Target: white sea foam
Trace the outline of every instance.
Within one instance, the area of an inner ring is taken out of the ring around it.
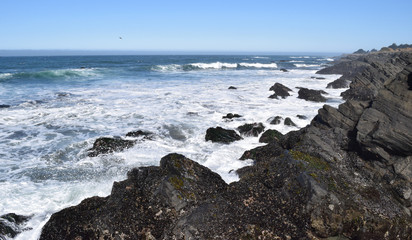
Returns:
[[[189,65],[202,69],[214,69],[231,68],[236,68],[237,66],[237,64],[235,63],[227,63],[216,62],[212,63],[193,63]]]
[[[239,65],[245,67],[262,68],[277,68],[277,64],[275,63],[264,64],[260,63],[239,63]]]
[[[7,79],[12,77],[14,75],[11,73],[0,73],[0,80],[3,79]]]
[[[258,59],[267,59],[270,57],[255,56],[257,57],[253,57],[253,58]]]

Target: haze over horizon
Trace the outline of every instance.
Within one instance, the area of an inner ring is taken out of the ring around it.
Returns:
[[[412,7],[412,1],[396,0],[390,2],[378,1],[357,1],[351,0],[342,2],[318,1],[270,1],[266,0],[248,1],[218,1],[214,0],[206,2],[178,1],[163,1],[141,2],[123,0],[114,2],[104,1],[81,1],[59,2],[47,0],[39,2],[24,0],[18,1],[4,0],[0,9],[0,26],[3,31],[0,42],[1,53],[22,52],[57,51],[80,52],[89,51],[97,53],[110,51],[123,53],[132,52],[181,52],[238,52],[286,53],[295,52],[322,52],[345,53],[352,52],[360,48],[367,50],[380,48],[395,43],[412,43],[412,32],[410,28],[412,17],[408,12]]]

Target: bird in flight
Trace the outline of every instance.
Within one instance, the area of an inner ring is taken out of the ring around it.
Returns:
[[[122,37],[119,37],[120,40],[122,40]]]

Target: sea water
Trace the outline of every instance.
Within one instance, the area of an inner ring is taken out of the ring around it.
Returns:
[[[246,123],[262,122],[267,129],[275,129],[283,133],[305,127],[317,113],[324,103],[310,102],[297,98],[298,86],[327,91],[327,104],[336,106],[342,102],[340,95],[342,89],[326,89],[326,84],[336,79],[338,75],[317,75],[316,71],[330,64],[332,59],[320,56],[193,56],[108,56],[0,57],[0,214],[13,213],[33,216],[25,227],[32,229],[19,234],[15,239],[37,239],[43,226],[54,212],[78,204],[88,196],[109,196],[113,182],[125,179],[127,171],[135,167],[158,165],[162,157],[172,152],[180,153],[218,173],[228,183],[239,180],[234,170],[252,164],[251,160],[242,161],[238,160],[244,151],[262,145],[256,137],[248,137],[228,145],[204,141],[207,128],[219,126],[233,130]],[[137,130],[150,131],[156,136],[151,140],[140,141],[133,147],[125,151],[93,157],[86,155],[98,137],[125,137],[126,133]],[[284,99],[273,99],[267,98],[274,93],[268,90],[276,81],[292,89],[291,96]],[[290,117],[298,127],[268,124],[274,116]],[[228,113],[237,113],[243,117],[228,121],[221,118]],[[308,119],[300,119],[296,115],[304,115]],[[235,86],[237,90],[229,90],[228,86]],[[279,71],[283,68],[289,72]]]

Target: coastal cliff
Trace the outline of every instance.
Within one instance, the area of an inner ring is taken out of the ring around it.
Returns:
[[[55,213],[44,227],[40,239],[324,239],[410,239],[412,229],[412,53],[396,52],[345,56],[333,66],[322,70],[318,74],[342,74],[341,81],[350,83],[350,89],[342,94],[347,101],[337,109],[325,105],[307,127],[271,139],[267,145],[245,152],[244,159],[254,159],[256,164],[237,170],[241,180],[227,185],[219,175],[180,154],[170,154],[162,158],[159,167],[143,167],[131,170],[126,180],[114,183],[112,192],[107,198],[95,197],[83,200],[79,205]]]

